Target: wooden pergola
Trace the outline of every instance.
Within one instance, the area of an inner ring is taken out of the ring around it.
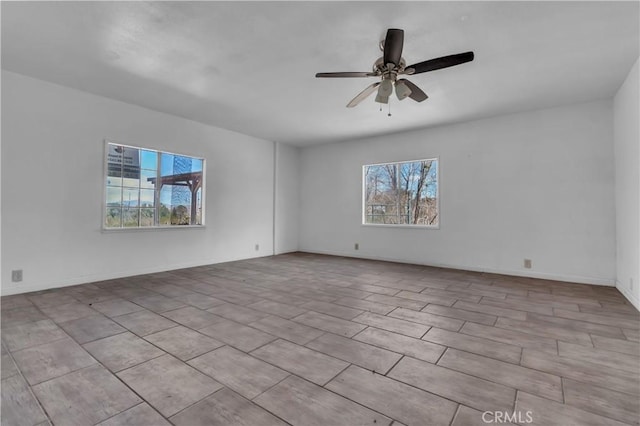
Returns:
[[[156,206],[158,206],[160,202],[160,191],[164,185],[185,186],[189,188],[191,193],[191,210],[190,225],[195,224],[197,203],[196,192],[202,186],[203,172],[199,171],[159,177],[161,179],[157,182],[157,178],[153,177],[146,180],[153,183],[156,187]]]

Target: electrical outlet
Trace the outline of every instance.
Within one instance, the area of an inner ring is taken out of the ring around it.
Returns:
[[[532,263],[531,259],[524,259],[524,268],[529,269],[533,268],[532,267]]]
[[[255,251],[259,251],[259,244],[255,244]]]
[[[12,273],[11,278],[12,282],[21,282],[23,279],[23,271],[21,270],[12,270]]]
[[[354,245],[354,249],[357,250],[359,250],[359,243],[355,243]]]

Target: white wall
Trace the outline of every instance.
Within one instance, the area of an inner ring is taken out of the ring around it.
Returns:
[[[274,232],[275,238],[274,250],[275,254],[291,252],[298,250],[299,190],[299,164],[300,148],[281,143],[276,143],[275,146],[275,215]]]
[[[505,116],[431,129],[301,149],[258,139],[4,71],[2,75],[2,295],[111,278],[298,250],[392,260],[611,285],[616,277],[614,191],[613,102],[601,101]],[[207,158],[206,228],[108,233],[101,232],[104,139]],[[441,227],[437,230],[378,228],[361,225],[361,165],[371,163],[433,157],[441,157]],[[616,123],[616,161],[638,158],[638,97],[638,63],[615,99]],[[635,181],[635,213],[630,209],[628,223],[638,216],[638,162],[616,172],[632,182],[627,189],[619,175],[616,190],[619,214],[628,210],[620,203],[632,202]],[[626,250],[637,249],[639,236],[624,241],[628,228],[618,226],[618,240]],[[639,280],[637,254],[628,274],[618,263],[619,282],[635,275],[634,284]],[[24,282],[15,285],[9,281],[12,269],[24,269]],[[524,257],[534,260],[531,271],[521,267]],[[355,242],[360,243],[360,251],[352,249]]]
[[[425,130],[306,148],[301,151],[301,169],[300,249],[305,251],[391,260],[608,285],[613,285],[615,274],[615,239],[613,135],[612,101],[598,101],[589,103],[516,114]],[[441,226],[438,230],[361,226],[362,165],[366,164],[426,158],[440,157]],[[533,269],[523,269],[523,258],[532,259]],[[360,243],[360,251],[353,250],[355,242]]]
[[[273,143],[8,72],[2,71],[2,295],[118,277],[273,254],[274,147]],[[207,158],[206,209],[206,227],[202,229],[181,229],[102,233],[103,162],[105,138],[123,143]],[[24,269],[24,281],[16,284],[10,282],[12,269]],[[254,251],[255,243],[260,245],[260,251]]]
[[[640,309],[640,148],[640,113],[639,98],[640,94],[639,83],[640,77],[639,60],[635,64],[614,99],[615,178],[616,232],[617,247],[616,286],[636,307]]]

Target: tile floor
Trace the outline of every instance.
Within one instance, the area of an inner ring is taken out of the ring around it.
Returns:
[[[2,425],[215,425],[479,425],[495,423],[504,411],[510,422],[543,425],[638,425],[640,400],[640,315],[615,289],[609,288],[390,263],[297,253],[108,281],[2,298]]]

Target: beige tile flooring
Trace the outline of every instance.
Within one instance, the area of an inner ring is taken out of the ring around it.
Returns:
[[[2,298],[2,425],[214,425],[481,425],[506,421],[544,425],[614,425],[639,423],[640,389],[640,315],[614,288],[610,288],[391,263],[297,253],[107,281]]]

